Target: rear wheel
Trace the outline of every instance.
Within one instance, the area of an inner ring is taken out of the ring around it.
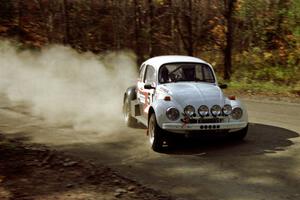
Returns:
[[[124,103],[124,109],[123,107],[124,112],[124,116],[125,124],[129,127],[136,127],[137,125],[137,121],[136,119],[132,117],[131,113],[130,102],[129,104],[129,99],[126,99]]]
[[[163,134],[163,130],[159,127],[157,123],[155,114],[153,113],[152,113],[149,120],[148,131],[149,136],[149,140],[151,147],[153,150],[158,152],[162,150],[164,143]]]

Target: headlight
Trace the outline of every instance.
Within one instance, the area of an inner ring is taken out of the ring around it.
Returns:
[[[209,108],[207,106],[203,105],[201,105],[198,110],[199,115],[203,117],[208,115],[209,111]]]
[[[175,107],[171,107],[167,109],[166,114],[167,118],[173,121],[177,120],[177,118],[178,120],[180,115],[178,109],[174,108]]]
[[[231,115],[233,119],[237,120],[241,118],[243,114],[243,112],[241,108],[237,107],[238,108],[234,108],[232,111]]]
[[[214,116],[219,116],[221,113],[221,107],[219,105],[215,105],[213,106],[212,106],[211,110],[211,114]]]
[[[229,115],[231,114],[232,110],[232,109],[231,105],[227,104],[225,106],[224,104],[223,110],[222,110],[224,115],[228,116]]]
[[[191,117],[192,116],[195,114],[195,108],[191,105],[189,105],[184,108],[184,113],[187,115]]]

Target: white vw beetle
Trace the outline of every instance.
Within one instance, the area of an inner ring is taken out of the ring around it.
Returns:
[[[168,143],[167,138],[174,133],[188,134],[193,133],[214,133],[221,132],[228,133],[236,139],[242,139],[246,136],[248,128],[248,121],[247,112],[242,102],[233,96],[226,98],[220,88],[226,88],[226,85],[218,85],[212,66],[199,58],[184,56],[160,56],[149,59],[141,65],[139,78],[136,86],[128,88],[124,96],[124,101],[123,108],[126,124],[131,127],[135,126],[138,121],[148,127],[148,133],[152,149],[159,152],[164,144]]]

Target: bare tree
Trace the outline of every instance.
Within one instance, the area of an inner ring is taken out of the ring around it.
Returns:
[[[141,19],[142,21],[141,12],[141,5],[139,2],[139,0],[135,0],[133,1],[134,5],[134,26],[135,44],[135,51],[138,58],[137,57],[138,64],[140,64],[142,63],[144,58],[143,56],[142,49],[141,36],[140,32],[142,28]]]
[[[176,22],[176,28],[179,34],[183,44],[184,48],[186,51],[188,55],[192,56],[194,53],[194,46],[193,27],[193,11],[192,0],[189,0],[185,2],[183,1],[177,4],[178,6],[179,14],[175,20]]]
[[[226,42],[224,50],[224,79],[226,80],[230,80],[232,68],[232,58],[233,38],[233,17],[236,0],[224,0],[224,17],[226,21]]]
[[[69,21],[70,23],[69,18],[69,9],[70,9],[68,0],[63,0],[62,4],[63,12],[63,20],[65,29],[64,34],[64,44],[69,44],[70,42],[70,26]]]
[[[18,9],[18,24],[19,34],[19,38],[23,37],[22,36],[23,22],[23,11],[24,7],[23,2],[22,0],[18,0],[18,5],[17,3]]]
[[[149,52],[149,56],[152,57],[153,57],[154,53],[153,55],[154,38],[154,7],[155,9],[153,0],[148,0],[148,13],[149,29],[149,38],[148,36],[149,44],[148,50]]]
[[[185,51],[188,55],[193,56],[195,55],[200,46],[204,44],[209,36],[207,33],[214,27],[207,22],[214,17],[210,14],[209,9],[210,9],[210,5],[207,1],[203,1],[199,0],[198,1],[192,0],[187,1],[176,1],[177,10],[177,14],[175,18],[176,29],[180,37]]]

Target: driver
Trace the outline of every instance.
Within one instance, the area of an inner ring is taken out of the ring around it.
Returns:
[[[169,77],[169,70],[165,67],[163,67],[161,71],[161,82],[166,83],[170,82]]]
[[[183,74],[185,78],[186,81],[195,81],[195,67],[193,66],[185,66],[181,69],[183,70]]]

